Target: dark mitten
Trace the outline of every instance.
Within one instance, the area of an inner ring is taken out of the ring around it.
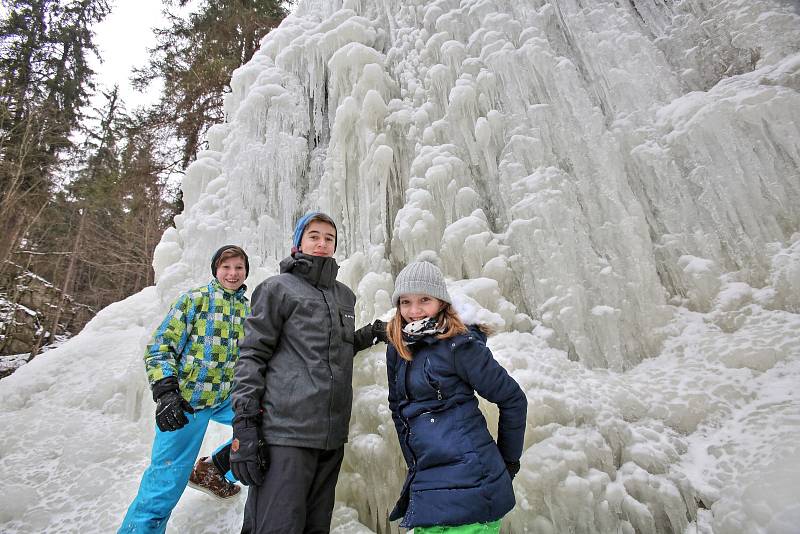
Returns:
[[[156,397],[156,422],[159,429],[165,432],[178,430],[187,424],[188,420],[184,412],[194,413],[194,410],[188,402],[182,398],[177,388],[173,389],[165,389],[169,383],[164,384],[163,381],[170,379],[174,379],[177,386],[177,381],[172,377],[168,377],[154,384],[153,391]]]
[[[386,329],[386,322],[379,320],[375,320],[371,325],[372,332],[373,338],[381,342],[388,343],[388,339]]]
[[[252,420],[243,418],[234,421],[233,428],[233,438],[230,455],[231,472],[239,481],[248,486],[257,486],[263,484],[264,474],[268,466],[268,460],[265,447],[259,436],[258,425]]]
[[[515,461],[517,462],[505,462],[506,467],[509,474],[512,480],[516,477],[515,476],[519,471],[521,466],[519,461]]]

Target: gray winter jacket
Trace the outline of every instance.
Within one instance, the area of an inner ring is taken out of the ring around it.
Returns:
[[[262,438],[269,444],[331,450],[340,447],[347,441],[352,400],[352,372],[355,353],[374,344],[369,326],[355,333],[354,294],[347,286],[335,280],[339,268],[333,258],[317,257],[297,253],[280,262],[281,274],[269,278],[255,288],[251,301],[251,315],[245,320],[243,340],[239,344],[240,356],[235,368],[234,385],[231,397],[236,417],[260,418]]]

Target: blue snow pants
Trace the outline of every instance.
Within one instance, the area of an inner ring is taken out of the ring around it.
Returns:
[[[151,462],[142,477],[137,495],[130,506],[118,532],[139,534],[164,533],[171,513],[184,491],[198,455],[209,421],[231,425],[234,416],[229,398],[216,407],[199,410],[194,414],[185,414],[190,422],[179,430],[164,433],[156,427],[151,456]],[[228,445],[229,441],[217,449],[218,451]]]

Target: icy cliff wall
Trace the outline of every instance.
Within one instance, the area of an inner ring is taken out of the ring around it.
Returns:
[[[269,271],[287,251],[291,226],[298,215],[317,206],[340,220],[341,258],[356,256],[348,272],[355,290],[365,275],[370,282],[359,295],[363,321],[385,311],[392,273],[424,250],[438,253],[449,278],[490,278],[515,310],[502,313],[505,328],[526,328],[528,316],[553,329],[553,344],[589,366],[625,370],[660,349],[659,329],[672,315],[668,303],[709,310],[718,273],[736,271],[746,282],[762,287],[771,275],[771,245],[790,242],[800,220],[798,56],[800,20],[788,1],[661,2],[489,1],[384,2],[305,2],[280,28],[270,34],[253,60],[235,73],[226,106],[229,122],[216,128],[184,182],[186,211],[161,245],[156,265],[162,280],[191,273],[200,280],[208,252],[225,239],[243,242]]]
[[[293,221],[309,208],[326,210],[339,221],[341,278],[357,292],[359,324],[388,313],[393,274],[419,254],[437,255],[464,310],[504,331],[492,347],[528,392],[531,403],[524,470],[516,483],[520,503],[506,528],[558,533],[572,524],[580,532],[679,532],[696,522],[697,506],[714,506],[718,531],[736,532],[750,517],[732,488],[741,470],[776,469],[787,451],[774,449],[760,465],[755,453],[737,450],[738,433],[765,431],[752,399],[766,399],[764,387],[781,391],[783,365],[796,365],[800,350],[796,332],[800,298],[800,20],[795,3],[777,0],[629,1],[532,0],[306,1],[265,40],[253,60],[235,72],[226,104],[228,121],[209,132],[209,146],[191,167],[183,183],[185,210],[157,248],[158,291],[165,305],[190,282],[207,278],[207,257],[222,242],[240,242],[251,254],[251,287],[274,270],[288,250]],[[340,494],[379,532],[388,531],[384,516],[403,474],[385,403],[385,377],[379,350],[357,360],[355,416]],[[776,440],[797,437],[798,401],[779,397],[775,404]],[[713,477],[698,467],[694,446],[713,450]],[[726,434],[711,439],[705,427],[733,420]]]

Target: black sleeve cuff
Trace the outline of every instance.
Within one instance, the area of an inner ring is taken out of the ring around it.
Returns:
[[[232,425],[239,429],[252,428],[260,428],[261,424],[261,414],[260,413],[256,414],[249,414],[235,415],[233,420]]]
[[[179,384],[177,378],[174,376],[169,376],[159,380],[154,383],[152,387],[153,399],[155,402],[162,395],[167,392],[172,391],[179,391]]]
[[[519,472],[521,465],[519,461],[515,462],[505,462],[508,471],[512,479],[513,479],[518,472]]]

